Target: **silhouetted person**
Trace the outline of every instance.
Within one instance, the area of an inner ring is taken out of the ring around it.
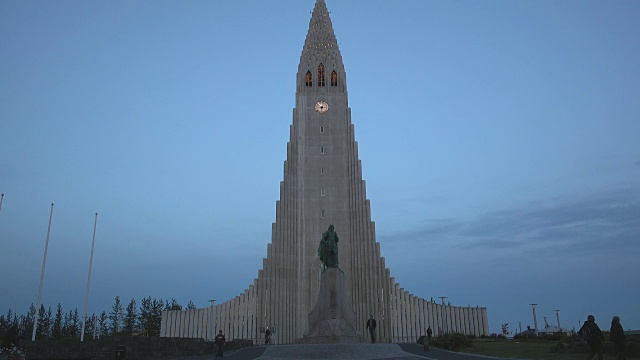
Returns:
[[[431,340],[433,332],[430,326],[429,326],[427,330],[427,336],[429,340]]]
[[[612,320],[610,331],[609,340],[613,342],[614,344],[618,360],[626,360],[626,338],[623,329],[622,325],[620,323],[620,319],[618,316],[614,316]]]
[[[584,338],[589,346],[590,351],[585,360],[590,360],[597,354],[599,360],[603,360],[602,344],[605,339],[599,327],[595,322],[595,317],[589,314],[587,319],[581,328],[578,333]]]
[[[267,326],[265,333],[265,344],[268,345],[269,345],[271,341],[271,337],[272,333],[268,327]]]
[[[215,338],[215,342],[217,349],[216,357],[223,357],[223,354],[225,342],[225,337],[220,329],[218,334]]]
[[[366,327],[369,331],[370,332],[371,342],[374,343],[376,342],[376,325],[377,327],[376,321],[373,317],[373,315],[370,315],[370,319],[367,322]]]

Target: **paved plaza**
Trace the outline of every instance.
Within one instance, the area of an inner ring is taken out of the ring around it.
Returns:
[[[422,359],[433,360],[485,360],[498,359],[505,360],[505,358],[498,358],[433,349],[428,352],[424,352],[421,345],[412,344],[328,344],[326,345],[287,345],[255,346],[225,353],[224,359],[231,360],[273,360],[277,359],[292,360],[318,360],[322,359],[345,360],[416,360]],[[188,357],[176,358],[171,360],[215,360],[214,354],[196,357]]]

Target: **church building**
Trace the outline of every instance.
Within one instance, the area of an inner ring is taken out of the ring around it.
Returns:
[[[415,296],[400,286],[386,266],[376,239],[375,225],[371,220],[370,203],[367,198],[348,100],[346,73],[325,0],[316,0],[299,64],[296,79],[295,105],[284,167],[284,178],[280,185],[280,197],[276,204],[276,218],[272,226],[272,239],[256,279],[242,294],[225,302],[201,309],[163,312],[161,336],[213,339],[218,330],[223,330],[227,339],[249,339],[262,344],[267,326],[273,333],[276,344],[294,344],[309,330],[308,315],[313,309],[318,295],[323,265],[318,257],[318,246],[323,233],[333,224],[339,237],[339,268],[344,272],[345,296],[349,299],[364,337],[369,338],[364,326],[371,314],[377,319],[378,342],[415,342],[430,326],[435,335],[454,332],[478,336],[488,334],[487,308],[453,306],[437,303]]]

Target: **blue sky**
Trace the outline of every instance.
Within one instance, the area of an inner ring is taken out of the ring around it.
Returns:
[[[491,332],[499,332],[501,323],[533,325],[530,303],[537,303],[538,323],[556,324],[554,309],[560,309],[561,326],[572,328],[592,313],[604,329],[613,315],[620,315],[624,328],[640,329],[640,282],[638,260],[640,249],[640,31],[638,1],[327,1],[346,70],[350,104],[378,241],[392,275],[407,291],[424,298],[447,296],[453,305],[487,306]],[[0,216],[0,313],[10,308],[21,313],[36,301],[50,206],[55,203],[42,302],[82,310],[95,212],[99,212],[89,312],[108,311],[116,295],[125,301],[150,296],[207,306],[207,299],[227,300],[242,292],[256,277],[270,240],[295,98],[295,76],[314,1],[275,0],[269,1],[2,1],[0,5],[0,192],[5,193]]]

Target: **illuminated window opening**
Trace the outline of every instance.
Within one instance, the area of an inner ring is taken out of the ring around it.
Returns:
[[[325,69],[323,64],[321,63],[318,68],[318,86],[323,87],[325,86]]]
[[[337,86],[338,79],[337,78],[337,73],[334,71],[332,71],[331,76],[331,86],[333,87]]]
[[[305,84],[307,87],[311,87],[312,85],[312,75],[310,71],[307,71],[305,78]]]

